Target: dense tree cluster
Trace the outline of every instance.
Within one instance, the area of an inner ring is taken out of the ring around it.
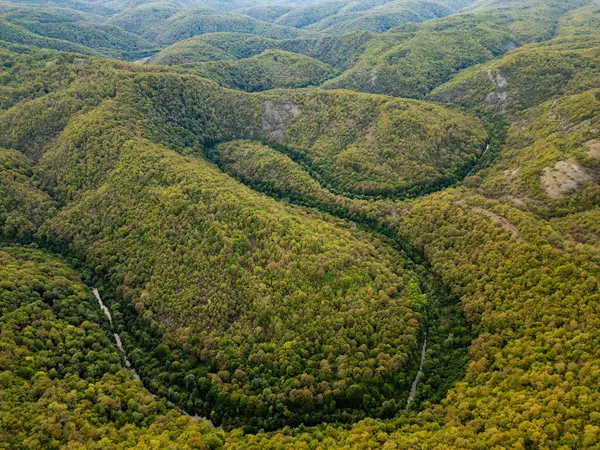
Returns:
[[[338,0],[299,6],[293,9],[277,5],[250,8],[241,12],[253,17],[283,25],[312,30],[332,34],[341,34],[357,30],[367,30],[375,32],[382,32],[406,22],[419,22],[429,19],[446,16],[464,5],[464,1],[452,1],[442,0],[437,2],[421,1],[401,2],[390,0],[362,0],[358,1]]]
[[[279,50],[268,50],[258,55],[237,61],[223,61],[188,64],[178,67],[187,73],[192,73],[201,77],[216,81],[220,86],[252,92],[268,90],[278,88],[300,88],[319,85],[336,74],[336,70],[332,67],[313,58]]]
[[[264,51],[270,49],[282,50],[309,56],[343,71],[352,66],[361,56],[370,42],[378,41],[378,46],[391,45],[404,38],[397,35],[378,35],[367,32],[350,33],[340,36],[333,36],[307,37],[291,39],[271,39],[259,36],[242,33],[228,33],[222,32],[204,34],[180,41],[162,50],[149,59],[148,63],[172,65],[179,65],[189,63],[222,60],[233,60],[251,57]]]
[[[336,14],[328,16],[307,26],[306,29],[336,35],[341,35],[349,32],[360,31],[369,31],[377,33],[381,33],[406,23],[418,23],[427,20],[446,16],[452,13],[452,9],[438,2],[421,1],[407,2],[376,2],[366,1],[362,6],[353,1]],[[376,4],[371,8],[367,7]]]
[[[154,45],[143,39],[116,26],[99,24],[90,16],[79,12],[63,9],[50,9],[17,8],[0,15],[0,40],[36,46],[58,50],[70,51],[98,56],[113,57],[129,60],[136,59],[147,56],[153,52]]]
[[[56,211],[56,204],[48,194],[39,189],[39,182],[32,180],[32,163],[20,153],[13,150],[0,148],[0,235],[12,240],[27,242],[31,240],[41,224]]]
[[[281,4],[267,4],[265,5],[260,5],[254,6],[240,10],[244,14],[259,20],[267,22],[273,22],[279,17],[293,9],[293,7],[289,5]]]
[[[147,448],[146,444],[158,445],[174,440],[179,448],[219,448],[222,444],[223,436],[211,430],[206,423],[189,419],[169,409],[165,402],[157,399],[132,378],[130,372],[122,369],[116,344],[101,326],[103,317],[92,294],[65,264],[37,250],[13,247],[0,249],[0,391],[0,448],[12,449],[29,448],[80,448]]]
[[[600,313],[600,226],[600,100],[597,57],[599,36],[597,4],[580,0],[529,1],[525,3],[477,2],[468,13],[401,27],[381,35],[362,33],[319,38],[305,32],[220,13],[153,5],[132,9],[116,1],[90,9],[140,18],[138,35],[166,42],[198,32],[223,29],[257,34],[214,33],[177,44],[160,55],[179,67],[129,64],[27,47],[13,43],[0,43],[0,238],[0,282],[0,448],[497,448],[594,448],[600,445]],[[272,87],[286,81],[253,76],[249,67],[267,57],[294,51],[283,65],[303,81],[317,59],[345,72],[325,85],[441,100],[455,106],[352,92],[307,89],[248,94],[240,89]],[[5,22],[42,35],[79,29],[78,12],[60,12],[68,28],[57,27],[54,12],[4,6]],[[114,317],[111,329],[93,296],[71,268],[100,290]],[[112,333],[117,333],[141,381],[125,369]],[[407,413],[405,409],[427,335],[422,372]],[[203,52],[197,59],[239,60],[179,65],[196,48]],[[201,416],[210,417],[225,430],[212,428]],[[223,89],[199,74],[239,90]],[[328,4],[330,18],[343,10]],[[28,43],[50,48],[49,41]]]
[[[217,11],[205,8],[197,9],[181,9],[165,4],[150,4],[127,10],[122,13],[111,18],[110,23],[150,41],[162,45],[167,45],[200,34],[220,32],[235,32],[253,34],[269,38],[280,39],[314,35],[310,32],[260,21],[244,15]]]
[[[412,275],[394,262],[400,256],[363,234],[317,216],[286,209],[242,190],[206,164],[171,154],[165,149],[140,142],[121,146],[118,164],[98,190],[89,193],[50,222],[43,235],[48,242],[64,242],[72,252],[83,256],[115,285],[120,285],[123,296],[135,305],[139,313],[167,326],[190,352],[196,350],[201,362],[189,375],[197,376],[202,390],[222,391],[248,398],[239,407],[240,415],[257,418],[268,413],[254,413],[256,407],[285,406],[310,413],[319,405],[338,404],[337,412],[351,406],[366,408],[370,403],[363,402],[363,395],[373,396],[372,409],[384,399],[406,397],[406,365],[414,349],[419,322],[410,310],[411,294],[402,289]],[[225,398],[220,397],[214,408],[232,409]],[[213,405],[201,405],[202,412]]]
[[[245,424],[253,430],[291,424],[357,420],[367,415],[390,416],[405,403],[416,366],[423,307],[430,301],[421,289],[422,282],[401,253],[350,224],[310,211],[284,206],[244,188],[194,153],[208,140],[228,139],[240,134],[267,134],[292,125],[297,139],[312,129],[271,117],[274,109],[296,102],[310,122],[318,120],[311,107],[319,102],[323,122],[341,120],[341,104],[349,98],[374,110],[380,108],[398,124],[405,122],[412,128],[417,119],[401,113],[437,110],[441,125],[419,125],[433,142],[446,122],[457,130],[448,134],[448,143],[480,149],[479,122],[465,115],[431,106],[354,94],[304,91],[293,97],[271,94],[262,98],[224,90],[198,78],[137,69],[119,79],[109,66],[94,61],[78,70],[95,83],[69,85],[70,74],[65,74],[65,88],[11,107],[3,116],[3,142],[42,159],[35,169],[44,186],[59,202],[61,211],[36,234],[44,245],[84,260],[98,278],[117,288],[117,297],[135,308],[136,317],[122,325],[132,334],[123,338],[128,348],[135,348],[134,341],[157,343],[143,353],[132,353],[132,360],[148,387],[193,412],[211,415],[219,424]],[[35,135],[29,131],[41,123],[58,134]],[[27,79],[47,73],[48,65],[33,68]],[[29,120],[39,110],[49,108],[46,115]],[[140,315],[147,324],[134,333]],[[9,72],[15,80],[25,76],[22,72]],[[359,128],[348,133],[352,139],[360,134]],[[154,340],[145,338],[146,330],[152,330]],[[193,156],[180,156],[169,147]],[[71,61],[56,60],[68,68]]]
[[[119,95],[119,112],[113,111],[115,127],[109,132],[122,141],[136,135],[116,123],[137,115],[144,136],[156,142],[185,153],[197,151],[207,144],[239,138],[264,139],[281,146],[290,156],[307,164],[321,182],[339,193],[355,196],[405,196],[452,183],[466,173],[485,148],[486,133],[479,119],[455,110],[421,102],[340,91],[292,90],[253,96],[218,89],[212,84],[197,78],[176,76],[162,72],[161,68],[132,67],[139,76],[118,79],[110,66],[94,61],[78,69],[86,78],[94,78],[94,85],[79,83],[71,89],[64,89],[31,103],[23,102],[7,112],[3,125],[10,128],[1,142],[5,146],[23,150],[31,155],[39,151],[40,140],[60,130],[68,121],[71,111],[93,107],[105,97]],[[7,71],[14,80],[37,78],[51,71],[56,75],[57,70],[50,63],[25,75],[13,70]],[[60,190],[79,190],[82,184],[61,180]],[[64,83],[72,80],[72,74],[66,70],[55,79]],[[48,132],[43,135],[31,132],[34,124]],[[56,169],[64,176],[69,167],[61,163]],[[63,149],[66,158],[76,158],[71,150]],[[110,158],[104,156],[98,163],[102,165],[109,163]],[[32,116],[28,123],[20,120],[25,115]],[[70,59],[58,60],[66,66]],[[101,108],[112,108],[108,102]],[[120,135],[114,132],[120,126]]]
[[[475,161],[485,148],[486,133],[479,121],[472,117],[458,116],[454,111],[420,103],[344,92],[330,92],[328,96],[318,92],[300,94],[289,93],[268,104],[268,110],[263,119],[271,140],[283,145],[290,156],[307,164],[323,183],[342,194],[387,197],[403,196],[410,192],[450,183],[460,177]],[[280,127],[277,117],[288,103],[300,106],[297,112],[292,108],[289,126]],[[435,126],[430,120],[431,116],[436,118]]]
[[[173,64],[179,64],[217,59],[233,59],[244,58],[268,49],[280,49],[310,56],[338,68],[343,71],[339,76],[324,83],[324,88],[343,88],[373,93],[380,93],[413,98],[423,98],[458,72],[464,69],[500,56],[512,48],[529,42],[547,39],[552,31],[555,19],[568,9],[557,3],[547,5],[537,1],[525,10],[508,11],[501,15],[485,9],[468,14],[462,14],[418,24],[412,23],[392,29],[382,35],[346,28],[350,23],[342,22],[338,26],[348,34],[320,37],[308,35],[292,39],[267,39],[256,37],[242,37],[217,33],[198,36],[188,41],[178,42],[160,52],[151,62]],[[230,41],[234,41],[234,52],[230,50]],[[378,16],[370,16],[371,21]]]
[[[571,8],[586,4],[585,0],[543,2],[531,1],[524,7],[505,8],[500,15],[498,7],[482,5],[469,13],[446,16],[464,7],[467,1],[432,2],[426,1],[405,2],[364,0],[360,2],[333,1],[294,8],[270,23],[242,13],[224,12],[232,9],[219,5],[217,9],[183,8],[166,4],[144,4],[131,8],[111,2],[109,9],[93,13],[102,15],[105,23],[100,24],[84,5],[68,5],[75,10],[18,8],[3,13],[0,39],[17,43],[94,55],[111,56],[129,60],[151,56],[157,49],[168,47],[149,60],[154,63],[181,64],[227,59],[247,58],[269,49],[289,51],[312,57],[341,70],[337,77],[315,77],[310,84],[320,82],[325,88],[341,88],[421,99],[461,70],[502,55],[513,48],[526,43],[542,41],[551,37],[556,21]],[[244,62],[244,71],[235,64],[220,66],[218,78],[227,86],[253,91],[256,84],[239,75],[250,77],[256,61]],[[546,89],[552,89],[561,77],[570,76],[552,54],[545,54],[556,67]],[[299,87],[304,83],[268,83],[267,87]],[[478,78],[475,83],[489,88],[490,80]],[[522,78],[522,85],[532,86],[529,80],[537,74]],[[539,66],[545,63],[541,54],[536,56]],[[533,98],[535,93],[531,90],[526,97]],[[577,78],[589,79],[588,73]],[[295,77],[287,72],[290,81]]]
[[[322,186],[299,164],[286,155],[268,146],[248,140],[237,140],[220,144],[207,150],[209,158],[213,160],[226,172],[255,189],[273,196],[290,200],[308,206],[315,206],[321,209],[329,209],[332,205],[339,204],[340,208],[347,208],[357,203],[343,196],[337,196]]]

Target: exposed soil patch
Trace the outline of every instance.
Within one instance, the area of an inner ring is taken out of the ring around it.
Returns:
[[[147,56],[149,57],[146,57],[133,61],[134,64],[146,64],[146,63],[151,57],[152,56]]]
[[[521,209],[528,210],[529,208],[525,200],[522,198],[517,197],[509,195],[510,196],[506,196],[506,199],[510,201],[513,205]]]
[[[494,83],[496,87],[494,91],[489,94],[486,98],[486,103],[491,105],[495,105],[499,112],[504,113],[508,102],[508,82],[499,70],[488,70],[487,74],[489,79]]]
[[[520,185],[521,176],[521,172],[519,168],[515,169],[507,169],[501,172],[504,178],[504,184],[508,186],[509,185]]]
[[[516,226],[508,221],[503,217],[497,214],[492,211],[479,207],[469,205],[469,207],[473,212],[484,215],[490,218],[495,222],[499,224],[502,228],[510,232],[513,238],[518,239],[523,239],[523,237]]]
[[[576,189],[582,184],[592,180],[592,178],[580,163],[574,159],[568,159],[570,160],[560,161],[552,168],[546,168],[541,177],[541,184],[546,194],[551,198],[559,198],[568,192]]]
[[[589,156],[597,159],[600,159],[600,139],[593,139],[583,144],[587,148],[587,152]]]
[[[484,208],[467,204],[466,202],[461,200],[457,203],[461,206],[481,215],[485,215],[498,224],[504,229],[510,232],[513,238],[518,239],[524,239],[522,235],[516,226],[503,217],[494,212]]]

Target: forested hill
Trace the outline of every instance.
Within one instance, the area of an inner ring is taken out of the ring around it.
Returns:
[[[600,4],[597,0],[451,1],[182,1],[165,3],[55,0],[49,3],[2,3],[0,13],[0,448],[332,449],[337,448],[597,448],[600,444]]]

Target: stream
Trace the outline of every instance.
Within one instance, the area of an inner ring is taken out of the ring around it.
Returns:
[[[411,391],[407,400],[407,404],[404,412],[408,412],[410,405],[414,399],[417,389],[419,380],[422,374],[422,369],[426,354],[427,342],[427,331],[428,330],[424,329],[424,339],[421,351],[421,358],[419,368],[411,387]]]
[[[113,333],[114,338],[119,351],[125,363],[125,365],[132,373],[135,380],[141,383],[141,379],[131,364],[127,357],[119,335],[117,333]],[[110,324],[111,330],[114,328],[110,311],[103,302],[97,288],[93,288],[92,291],[99,304],[100,308],[107,318]],[[209,418],[203,417],[196,415],[193,416],[188,414],[179,408],[177,408],[181,413],[194,420],[201,420],[207,422],[211,428],[217,428]]]
[[[120,337],[117,333],[113,333],[115,341],[120,353],[123,358],[126,367],[132,371],[134,379],[139,382],[141,382],[140,378],[128,359],[124,350]],[[97,288],[93,288],[92,291],[98,302],[100,306],[100,308],[104,313],[108,320],[110,324],[111,330],[113,327],[112,317],[109,310],[105,305],[102,300],[98,291]]]

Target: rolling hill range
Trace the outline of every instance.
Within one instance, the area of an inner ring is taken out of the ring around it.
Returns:
[[[175,353],[182,355],[182,378],[198,377],[199,390],[175,392],[173,399],[224,424],[236,424],[248,417],[248,426],[261,427],[361,418],[365,414],[388,415],[397,409],[410,384],[405,372],[413,371],[418,333],[418,314],[429,295],[421,292],[418,272],[397,251],[350,225],[316,213],[284,206],[253,193],[209,165],[200,154],[210,143],[240,138],[264,139],[296,150],[334,183],[341,183],[323,167],[339,168],[368,187],[349,185],[348,190],[383,189],[405,168],[400,162],[415,142],[412,131],[430,135],[421,151],[424,177],[415,170],[404,175],[405,183],[423,183],[458,165],[454,157],[464,152],[462,164],[470,164],[483,149],[486,133],[476,118],[430,105],[346,92],[283,91],[259,97],[225,90],[199,77],[146,71],[139,66],[118,66],[80,58],[76,76],[70,76],[75,64],[69,56],[46,54],[47,64],[15,73],[14,83],[22,88],[53,75],[58,84],[44,96],[33,90],[14,93],[2,118],[2,146],[20,150],[36,162],[37,174],[43,178],[43,191],[58,201],[61,212],[46,221],[36,234],[56,251],[83,258],[122,295],[151,328],[161,329],[152,350],[131,357],[143,379],[148,377],[157,393],[174,387],[160,382]],[[370,145],[395,161],[365,173],[353,159],[359,157],[360,135],[372,135]],[[330,130],[344,124],[345,130],[327,140],[315,140],[313,122],[317,121]],[[165,261],[206,260],[207,266],[189,272],[182,263],[179,271]],[[429,175],[430,152],[448,154],[447,160],[434,161],[440,173]],[[437,109],[438,124],[419,124],[419,118]],[[362,111],[361,117],[337,113],[347,103]],[[374,400],[363,412],[356,409],[367,389]],[[323,328],[307,329],[298,318],[312,316]],[[230,409],[242,399],[248,410],[233,418]],[[323,409],[313,409],[314,387],[318,385]],[[342,377],[328,388],[323,384],[333,372]],[[306,372],[314,365],[324,368],[321,377]],[[381,328],[380,315],[398,318]],[[196,291],[198,284],[206,287],[200,305]],[[214,351],[195,353],[194,347],[214,347]],[[335,353],[355,351],[358,356],[346,358]],[[126,323],[130,333],[142,324]],[[97,232],[105,229],[106,240],[98,240]],[[45,58],[34,52],[26,57],[37,60]],[[28,234],[35,223],[31,218],[26,224]],[[208,392],[212,401],[197,402]],[[394,131],[388,123],[406,124]],[[348,339],[355,342],[354,350],[345,346]],[[176,235],[182,239],[179,245],[172,243]],[[386,337],[398,335],[392,345]],[[155,255],[145,254],[149,244]],[[160,174],[158,185],[152,174]],[[265,419],[255,414],[258,407]],[[140,196],[129,197],[137,189]]]
[[[584,0],[385,1],[164,3],[56,1],[50,4],[2,4],[0,16],[0,448],[347,449],[596,448],[600,443],[600,128],[600,2]],[[387,25],[368,27],[381,14]]]
[[[477,8],[466,13],[418,24],[412,23],[377,34],[365,32],[350,33],[339,36],[304,37],[299,39],[268,40],[256,37],[215,34],[207,34],[179,42],[155,55],[149,62],[173,65],[204,61],[247,58],[269,49],[285,50],[309,56],[338,68],[342,73],[324,83],[323,88],[334,89],[340,88],[412,98],[424,98],[433,90],[448,81],[459,71],[486,61],[498,58],[514,48],[534,42],[547,41],[554,31],[556,19],[569,10],[564,3],[529,2],[524,8],[520,5],[505,7],[499,15],[495,7],[488,6]]]
[[[420,22],[428,19],[446,16],[459,11],[470,3],[475,3],[468,0],[451,1],[445,0],[432,2],[428,1],[400,0],[363,0],[357,1],[336,0],[319,3],[314,3],[295,7],[288,5],[275,4],[250,7],[239,12],[261,20],[268,21],[282,25],[308,29],[333,34],[341,34],[358,30],[382,32],[407,22]]]
[[[94,3],[59,3],[51,7],[44,7],[35,3],[4,3],[0,8],[0,36],[3,41],[38,47],[127,60],[135,60],[147,58],[162,48],[181,40],[206,33],[223,32],[236,32],[278,39],[317,35],[311,32],[261,21],[242,14],[214,10],[206,7],[180,6],[170,3],[133,4],[128,7]]]
[[[143,58],[155,52],[155,45],[118,27],[105,24],[97,23],[95,17],[70,10],[62,9],[45,9],[21,8],[7,12],[1,16],[0,38],[5,41],[58,50],[69,51],[98,56],[103,56],[129,60]]]
[[[340,34],[360,30],[376,32],[383,32],[407,22],[421,22],[425,20],[449,15],[453,10],[437,2],[397,0],[393,1],[335,2],[329,2],[297,8],[290,11],[277,18],[274,23],[282,25],[308,29],[331,34]]]
[[[344,34],[340,37],[326,36],[291,39],[272,39],[241,33],[209,33],[180,41],[164,49],[151,57],[146,63],[153,64],[179,65],[188,63],[244,59],[261,53],[267,50],[283,50],[311,57],[343,71],[352,66],[364,53],[368,44],[378,41],[381,46],[391,46],[405,38],[404,36],[377,34],[366,32]]]
[[[126,10],[122,13],[112,17],[109,22],[125,30],[162,45],[167,45],[197,35],[213,32],[239,32],[257,35],[268,38],[290,38],[311,35],[309,32],[260,21],[244,15],[220,12],[210,9],[190,9],[180,10],[174,6],[160,4],[156,5],[150,4]]]

